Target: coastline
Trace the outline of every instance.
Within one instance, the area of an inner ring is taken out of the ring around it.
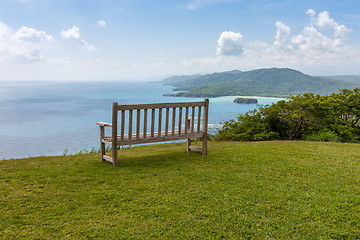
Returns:
[[[173,94],[165,93],[162,95],[165,97],[176,97],[195,98],[219,98],[224,97],[243,98],[258,98],[271,99],[275,99],[284,100],[289,99],[290,96],[265,96],[247,95],[220,95],[216,96],[206,95],[198,96],[188,95],[184,96],[180,95],[177,95],[177,93]],[[180,92],[184,92],[186,91],[182,91]]]

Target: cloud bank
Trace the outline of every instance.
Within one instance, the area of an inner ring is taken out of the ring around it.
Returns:
[[[335,54],[339,54],[343,51],[345,46],[344,43],[348,35],[352,31],[345,26],[338,24],[334,19],[330,18],[330,15],[326,10],[318,14],[317,19],[315,10],[309,9],[306,13],[310,15],[311,21],[311,27],[305,27],[300,34],[294,36],[290,36],[291,28],[280,22],[276,22],[277,31],[275,38],[274,47],[280,51],[286,51],[290,54],[303,55],[309,54],[313,56],[317,55],[320,56]],[[328,37],[319,31],[321,30],[327,30],[332,32],[333,37]]]
[[[242,44],[242,34],[228,31],[221,33],[217,42],[216,57],[210,57],[195,59],[186,59],[182,61],[182,65],[189,68],[193,67],[202,71],[217,71],[237,69],[250,69],[266,67],[289,67],[301,70],[311,70],[318,69],[319,72],[325,69],[354,69],[355,66],[360,64],[360,50],[358,47],[347,45],[346,40],[352,30],[336,22],[326,10],[319,13],[312,9],[306,11],[310,18],[310,22],[309,26],[305,26],[301,32],[297,33],[292,33],[292,29],[280,20],[275,23],[276,30],[274,43],[267,43],[259,41],[250,43],[246,45]],[[328,74],[323,72],[322,74]]]
[[[42,59],[41,52],[48,47],[55,41],[54,37],[47,33],[43,31],[36,30],[36,29],[23,26],[15,32],[9,27],[5,23],[0,22],[0,61],[9,63],[14,62],[22,62],[27,63],[37,61]]]

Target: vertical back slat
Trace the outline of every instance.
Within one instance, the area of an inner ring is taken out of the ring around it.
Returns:
[[[195,115],[195,107],[192,107],[192,111],[191,124],[191,133],[195,132],[194,131],[194,127]]]
[[[162,121],[162,108],[159,108],[159,112],[158,117],[159,118],[158,121],[158,137],[162,136],[161,135],[161,131]]]
[[[154,137],[154,132],[155,118],[155,109],[152,109],[151,124],[151,137]]]
[[[202,109],[200,105],[198,108],[198,114],[197,129],[198,134],[200,131],[200,130],[201,124],[200,126],[201,120],[201,109]]]
[[[124,140],[125,124],[125,110],[122,110],[121,113],[121,140]]]
[[[131,139],[132,139],[132,128],[133,114],[133,110],[129,110],[129,118],[128,133],[128,138]]]
[[[169,120],[169,108],[166,108],[166,112],[165,125],[165,136],[168,136]]]
[[[136,131],[136,138],[139,139],[140,133],[140,111],[142,110],[138,109],[137,110],[137,116]]]
[[[143,129],[144,127],[143,133],[143,137],[146,138],[147,136],[147,115],[148,109],[144,109],[144,124]]]
[[[189,114],[189,107],[186,107],[185,114],[185,134],[189,133],[188,132],[189,126],[188,127],[189,123],[188,125],[189,121],[189,118],[188,120]]]
[[[172,114],[172,136],[176,135],[175,134],[175,124],[176,112],[176,108],[173,108],[172,111],[173,111]]]
[[[182,117],[182,107],[179,107],[179,114],[178,119],[179,117],[178,131],[178,135],[181,135],[181,131]]]

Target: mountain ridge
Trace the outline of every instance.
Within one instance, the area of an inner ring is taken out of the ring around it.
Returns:
[[[216,72],[211,74],[199,75],[188,75],[169,77],[160,82],[164,84],[173,86],[175,91],[182,91],[174,94],[164,94],[164,96],[197,97],[241,96],[256,96],[279,97],[286,97],[290,95],[302,94],[306,92],[312,92],[316,94],[329,94],[344,88],[354,88],[360,86],[360,81],[353,81],[342,78],[341,80],[337,78],[316,77],[308,75],[296,70],[288,68],[265,68],[248,71],[242,71],[236,70],[224,72]]]

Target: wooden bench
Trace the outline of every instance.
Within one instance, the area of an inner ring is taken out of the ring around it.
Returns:
[[[112,119],[112,123],[97,122],[96,124],[100,126],[100,138],[101,160],[113,162],[113,166],[117,166],[117,147],[120,146],[138,144],[187,139],[187,151],[194,150],[201,151],[203,155],[207,155],[207,136],[208,114],[209,100],[205,99],[204,101],[198,102],[159,103],[147,104],[142,104],[120,105],[116,102],[113,103]],[[202,138],[202,147],[191,146],[191,138]],[[112,145],[112,157],[105,155],[105,144]],[[112,127],[111,136],[105,136],[105,127]]]

